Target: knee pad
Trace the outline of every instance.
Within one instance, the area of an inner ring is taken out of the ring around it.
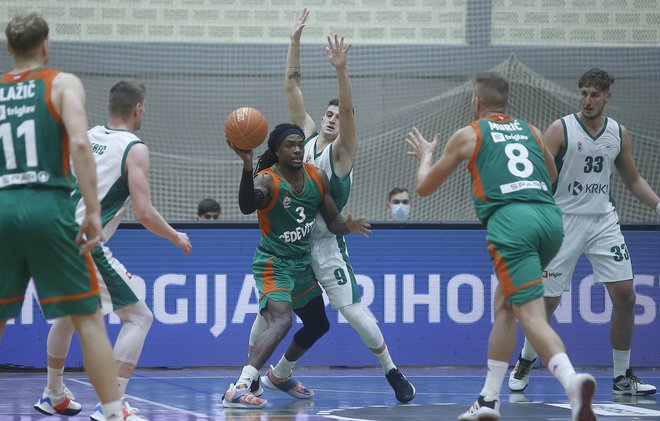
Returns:
[[[144,302],[140,301],[132,305],[119,309],[115,312],[120,318],[122,322],[122,326],[114,346],[114,355],[116,360],[136,365],[140,355],[148,332],[153,322],[153,315]]]
[[[350,324],[358,333],[366,346],[371,349],[379,349],[384,343],[384,338],[375,320],[370,316],[366,312],[359,302],[339,308],[339,311]]]

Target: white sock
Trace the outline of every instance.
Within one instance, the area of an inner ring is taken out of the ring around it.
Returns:
[[[500,400],[500,393],[504,377],[509,365],[507,362],[488,359],[487,363],[488,367],[487,376],[483,387],[480,393],[487,401]]]
[[[47,387],[54,395],[58,396],[63,394],[64,392],[63,376],[64,368],[60,369],[56,369],[48,367],[47,370]]]
[[[522,358],[527,360],[532,361],[536,358],[537,358],[537,353],[531,343],[527,338],[525,338],[524,345],[521,351],[521,356]]]
[[[121,400],[108,403],[102,405],[103,412],[106,420],[124,420],[124,417],[122,409],[122,405]]]
[[[119,394],[120,398],[123,399],[127,385],[130,379],[121,377],[117,377],[118,382]]]
[[[292,371],[297,361],[288,361],[283,354],[277,365],[273,369],[273,374],[278,378],[286,378],[292,376]]]
[[[625,376],[625,371],[629,368],[630,362],[630,358],[631,350],[619,350],[613,349],[613,377],[616,378],[619,376]]]
[[[251,383],[259,374],[258,370],[254,367],[250,365],[245,365],[238,380],[236,383],[236,386],[243,384],[249,387]]]
[[[568,390],[569,382],[572,376],[576,374],[573,366],[567,354],[563,353],[557,353],[552,357],[548,363],[548,367],[552,373],[559,381],[561,383],[565,390]]]
[[[387,374],[391,369],[396,368],[396,365],[394,364],[388,349],[386,345],[384,350],[380,353],[376,354],[374,354],[378,359],[380,362],[385,374]]]

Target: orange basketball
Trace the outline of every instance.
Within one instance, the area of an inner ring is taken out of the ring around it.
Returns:
[[[243,150],[252,150],[262,144],[268,133],[268,124],[263,114],[258,109],[249,107],[242,107],[233,111],[226,120],[225,125],[225,137],[237,148]]]

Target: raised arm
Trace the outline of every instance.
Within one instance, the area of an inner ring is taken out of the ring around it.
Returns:
[[[148,178],[149,170],[149,155],[147,145],[139,143],[132,146],[129,150],[126,161],[126,170],[128,178],[128,184],[134,216],[143,226],[151,232],[168,240],[178,247],[183,250],[186,256],[190,254],[192,246],[186,233],[176,231],[162,216],[152,204],[150,196],[150,186]]]
[[[321,203],[319,207],[319,211],[324,219],[329,231],[336,235],[344,235],[352,232],[367,237],[371,233],[370,224],[366,222],[364,218],[353,219],[349,214],[345,220],[338,211],[335,203],[330,194],[330,187],[328,179],[324,172],[320,171],[319,176],[323,186],[324,192]]]
[[[101,239],[100,205],[98,200],[96,167],[87,135],[87,119],[85,111],[85,93],[82,83],[76,76],[66,73],[61,73],[53,80],[53,90],[52,95],[53,101],[61,116],[69,141],[69,147],[78,184],[85,204],[86,214],[75,241],[82,244],[81,254],[91,251]]]
[[[339,37],[335,34],[334,39],[328,36],[328,47],[326,47],[326,55],[329,61],[336,69],[339,91],[339,134],[332,147],[333,157],[333,165],[335,173],[338,177],[343,177],[351,171],[354,161],[358,146],[357,140],[355,120],[353,111],[352,92],[352,88],[346,65],[347,54],[352,44],[344,42],[344,37]]]
[[[644,178],[639,173],[633,158],[631,143],[631,138],[630,134],[626,128],[622,126],[622,135],[621,150],[615,161],[616,168],[621,176],[624,183],[635,197],[648,206],[654,209],[660,214],[660,199]]]
[[[285,89],[287,96],[289,113],[292,123],[297,125],[302,128],[306,137],[308,137],[315,133],[317,129],[313,119],[306,112],[303,95],[300,87],[301,79],[300,48],[300,39],[310,11],[305,8],[295,14],[293,23],[291,27],[290,36],[291,41],[288,49],[285,76]]]
[[[448,178],[463,160],[468,159],[473,154],[476,137],[473,129],[469,126],[458,130],[451,136],[441,156],[436,162],[432,163],[433,155],[439,144],[440,134],[436,133],[432,142],[428,142],[415,127],[409,132],[405,140],[413,149],[406,153],[420,160],[416,178],[416,191],[421,196],[428,196],[437,190]]]
[[[268,205],[273,198],[274,183],[271,176],[263,174],[258,175],[255,179],[253,172],[253,150],[247,151],[235,148],[232,143],[227,140],[228,146],[243,160],[243,167],[239,190],[239,208],[243,214],[248,215],[254,212],[258,209],[262,209]]]

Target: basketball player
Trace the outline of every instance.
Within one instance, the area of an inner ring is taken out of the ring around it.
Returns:
[[[85,93],[81,82],[76,76],[45,67],[49,57],[48,24],[38,12],[28,12],[15,15],[6,26],[7,48],[13,60],[14,70],[3,75],[0,84],[0,130],[3,146],[0,156],[0,337],[8,320],[19,314],[29,280],[32,275],[44,316],[49,319],[67,316],[72,326],[79,334],[87,373],[110,420],[124,420],[117,388],[111,349],[99,307],[99,287],[89,253],[101,238],[100,210],[96,185],[96,169],[86,134]],[[86,211],[81,214],[81,226],[76,223],[70,195],[75,183],[70,171],[69,152],[80,181],[79,187]],[[61,390],[48,397],[48,406],[57,414],[74,415],[80,411]]]
[[[102,204],[101,218],[103,222],[102,243],[91,252],[101,284],[101,293],[104,313],[114,312],[121,319],[122,325],[115,343],[114,351],[119,391],[127,421],[142,421],[123,397],[130,378],[136,366],[153,319],[153,315],[144,302],[137,297],[130,288],[130,273],[113,255],[105,243],[110,240],[131,203],[134,217],[153,233],[169,240],[187,255],[191,252],[192,247],[187,234],[176,231],[167,223],[151,203],[148,177],[149,169],[149,157],[148,148],[135,134],[141,126],[145,110],[145,85],[131,81],[120,81],[110,89],[108,103],[110,119],[106,125],[93,127],[88,133],[97,169],[99,198]],[[63,382],[63,371],[73,332],[73,326],[69,318],[59,318],[52,326],[47,339],[48,363],[47,383],[43,396],[35,405],[35,409],[46,414],[53,414],[47,397],[67,391],[74,405],[81,408]],[[106,420],[102,407],[98,404],[89,418],[96,421]],[[78,200],[76,216],[80,218],[85,212],[85,203]],[[80,197],[77,190],[73,199]]]
[[[305,162],[312,163],[329,178],[332,197],[339,211],[343,209],[348,200],[352,181],[352,169],[358,146],[352,102],[352,89],[346,65],[347,53],[352,45],[335,35],[334,39],[328,38],[326,53],[329,62],[336,70],[339,88],[339,98],[330,101],[321,120],[321,130],[318,134],[316,123],[306,111],[300,84],[301,75],[300,62],[300,41],[309,11],[305,8],[296,14],[290,33],[291,41],[288,51],[285,84],[291,121],[302,128],[307,139],[305,147]],[[353,272],[344,238],[328,232],[322,218],[317,218],[318,222],[312,234],[312,266],[314,274],[326,293],[333,308],[337,309],[358,333],[363,342],[379,360],[387,380],[395,392],[396,398],[401,402],[409,402],[415,397],[415,389],[393,362],[382,334],[376,322],[360,303],[361,293]],[[290,377],[296,360],[285,354],[273,368],[262,379],[262,383],[269,387],[275,382],[280,382]],[[263,318],[256,317],[250,341],[264,328]],[[295,337],[292,346],[296,346]]]
[[[304,325],[294,336],[301,349],[287,349],[288,354],[295,353],[296,360],[329,329],[321,290],[313,275],[310,265],[312,259],[310,254],[311,232],[319,211],[331,232],[342,235],[352,232],[366,236],[370,233],[369,226],[363,219],[342,218],[330,194],[329,181],[323,172],[318,172],[312,164],[303,163],[305,143],[303,131],[297,126],[286,123],[275,127],[268,138],[268,148],[257,163],[257,175],[253,180],[252,163],[252,151],[241,151],[228,142],[244,163],[239,194],[239,203],[242,213],[249,214],[258,209],[259,224],[263,235],[254,256],[252,268],[258,291],[260,313],[267,323],[267,327],[256,339],[238,381],[223,395],[222,406],[240,408],[263,408],[268,402],[256,396],[250,390],[251,383],[259,376],[259,370],[292,326],[291,309],[300,317]],[[290,377],[272,386],[299,398],[311,398],[314,394],[299,382]]]
[[[544,150],[538,129],[521,120],[505,115],[509,94],[509,83],[496,73],[477,75],[472,98],[476,120],[455,132],[448,141],[440,158],[434,164],[431,159],[441,137],[437,133],[431,143],[414,127],[405,140],[413,149],[407,153],[420,161],[417,173],[416,189],[420,196],[429,196],[452,174],[463,160],[470,160],[467,167],[472,176],[474,203],[477,215],[487,229],[487,242],[499,282],[493,304],[495,319],[489,341],[487,378],[477,400],[470,409],[458,417],[458,421],[499,420],[500,390],[516,340],[517,332],[516,320],[540,352],[554,376],[559,380],[569,397],[574,421],[591,421],[596,419],[590,405],[596,388],[595,378],[588,374],[576,374],[560,338],[550,326],[545,316],[543,297],[542,269],[558,251],[563,237],[561,214],[550,192],[551,180],[556,177],[556,169],[548,152]]]
[[[611,177],[615,167],[630,191],[643,203],[660,213],[660,198],[640,175],[633,159],[630,132],[616,121],[606,116],[604,110],[611,97],[610,87],[614,80],[606,71],[591,68],[577,81],[580,92],[580,111],[553,122],[544,135],[544,142],[548,151],[558,163],[559,177],[554,197],[563,214],[563,222],[566,238],[556,257],[548,265],[545,273],[553,275],[544,277],[546,313],[549,321],[560,302],[562,293],[569,290],[575,265],[582,254],[586,254],[593,267],[595,283],[605,285],[612,303],[610,334],[613,356],[613,380],[612,393],[617,395],[642,396],[656,393],[656,387],[645,383],[635,376],[630,368],[630,359],[636,300],[630,257],[618,221],[618,215],[610,199]],[[537,353],[527,339],[509,379],[509,388],[513,391],[522,391],[527,387],[531,368],[537,359]],[[599,187],[587,190],[586,185]]]

